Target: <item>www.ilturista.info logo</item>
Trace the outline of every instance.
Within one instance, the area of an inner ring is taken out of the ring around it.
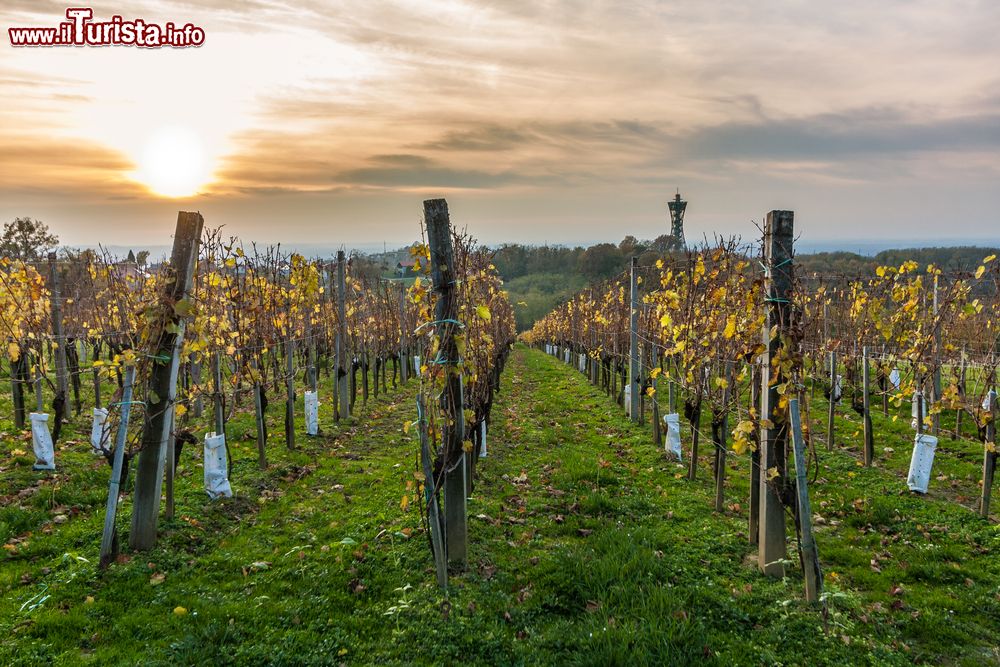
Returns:
[[[149,48],[171,47],[180,48],[201,46],[205,40],[205,29],[188,23],[180,27],[171,21],[164,24],[148,23],[142,19],[126,20],[117,14],[107,21],[93,21],[93,10],[89,8],[68,8],[65,13],[68,21],[62,22],[56,27],[12,27],[8,29],[11,45],[17,47],[86,46],[135,46]]]

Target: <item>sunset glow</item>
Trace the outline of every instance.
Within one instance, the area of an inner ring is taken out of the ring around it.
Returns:
[[[192,131],[177,127],[166,127],[154,131],[145,147],[140,161],[141,167],[135,178],[147,186],[153,193],[167,197],[187,197],[197,194],[208,178],[208,167],[202,146],[198,138]]]

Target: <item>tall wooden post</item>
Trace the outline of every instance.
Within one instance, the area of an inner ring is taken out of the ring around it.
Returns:
[[[783,346],[790,345],[791,300],[793,279],[792,255],[793,233],[793,211],[774,211],[768,213],[766,220],[764,246],[767,271],[766,287],[767,317],[763,333],[767,347],[762,366],[761,391],[761,417],[763,421],[760,433],[761,465],[760,486],[760,532],[758,548],[758,566],[768,576],[780,577],[784,575],[784,560],[786,556],[786,530],[783,499],[783,493],[786,486],[786,449],[788,438],[787,412],[778,408],[780,396],[777,387],[787,381],[777,361]],[[769,336],[772,330],[776,331],[775,337]]]
[[[629,409],[632,422],[638,424],[641,417],[639,408],[640,404],[639,389],[639,375],[640,371],[638,333],[639,308],[638,291],[638,257],[631,257],[630,290],[631,297],[630,304],[630,379],[630,402]]]
[[[51,294],[50,301],[52,325],[52,332],[55,344],[54,354],[56,377],[56,395],[54,405],[62,404],[62,413],[60,417],[65,420],[65,416],[68,411],[68,388],[66,338],[63,332],[61,282],[55,252],[50,252],[47,257],[49,268],[49,287]]]
[[[102,407],[101,385],[100,372],[97,366],[92,367],[92,376],[93,382],[95,407],[100,408]],[[96,361],[99,359],[99,348],[97,342],[94,345],[94,351],[93,360]]]
[[[202,362],[199,360],[192,360],[190,366],[190,373],[192,381],[198,389],[193,398],[192,405],[192,416],[195,418],[201,418],[203,411],[203,399],[201,387],[202,379]]]
[[[790,399],[789,404],[789,415],[791,426],[796,477],[797,515],[801,540],[800,555],[804,578],[806,601],[817,602],[822,591],[822,577],[816,544],[813,536],[811,510],[807,486],[808,462],[806,456],[806,448],[802,430],[798,399]]]
[[[758,429],[753,436],[754,442],[751,451],[748,534],[750,545],[757,545],[759,540],[760,480],[760,451],[759,442],[760,438]],[[750,409],[759,415],[760,403],[760,359],[758,356],[753,362],[750,375],[751,379],[749,403]]]
[[[258,374],[260,370],[257,362],[256,357],[251,357],[251,365],[255,376],[252,390],[253,391],[255,414],[256,437],[258,452],[258,465],[261,470],[266,470],[267,466],[266,449],[266,445],[267,435],[264,410],[263,384]]]
[[[213,392],[213,415],[216,435],[221,435],[225,436],[225,418],[223,404],[223,390],[222,380],[221,357],[219,352],[215,351],[212,356]]]
[[[177,305],[188,297],[197,260],[198,245],[203,225],[203,217],[197,212],[179,212],[170,263],[166,273],[161,305],[165,310],[163,329],[152,338],[149,350],[153,360],[142,440],[142,447],[138,459],[130,537],[130,546],[138,551],[152,548],[155,544],[167,440],[172,421],[179,363],[179,354],[184,335],[185,321],[178,313]]]
[[[967,362],[965,350],[963,348],[958,379],[958,395],[960,400],[964,400],[966,393],[966,368]],[[961,406],[956,410],[955,423],[954,440],[958,440],[961,438],[964,407]]]
[[[981,517],[988,518],[990,509],[992,489],[998,456],[997,447],[997,420],[1000,415],[1000,408],[998,404],[997,391],[991,390],[988,395],[988,405],[992,415],[991,420],[987,426],[983,469],[980,508]]]
[[[443,198],[424,201],[424,214],[431,257],[431,273],[433,289],[438,295],[435,310],[436,327],[440,340],[438,358],[427,362],[441,365],[446,375],[445,387],[441,397],[444,416],[443,434],[446,549],[450,568],[464,570],[467,565],[467,505],[466,458],[463,451],[464,429],[464,400],[462,392],[462,380],[457,363],[459,356],[456,339],[458,304],[452,235],[447,204]]]
[[[728,418],[729,405],[733,381],[733,360],[728,360],[725,365],[725,377],[727,384],[723,391],[722,407],[723,413],[720,418],[713,411],[713,442],[715,449],[715,480],[716,486],[715,511],[720,513],[724,510],[725,496],[724,488],[726,473]]]
[[[126,366],[118,429],[112,459],[112,470],[106,507],[106,512],[100,551],[100,568],[106,568],[113,558],[115,525],[120,492],[120,486],[123,475],[124,455],[127,444],[127,436],[133,393],[135,374],[135,366]]]
[[[837,354],[834,350],[829,353],[830,365],[830,390],[828,411],[827,434],[827,444],[828,450],[834,449],[834,422],[836,411],[838,385],[837,378]]]
[[[405,285],[400,283],[400,300],[399,313],[400,333],[399,348],[400,370],[400,380],[403,384],[409,380],[409,366],[410,362],[408,358],[407,345],[406,316],[406,303],[407,293]]]
[[[288,340],[285,344],[284,354],[285,358],[286,403],[285,416],[285,427],[286,445],[289,450],[295,450],[295,427],[294,423],[295,415],[295,380],[294,357],[294,344],[292,340]]]
[[[863,415],[864,451],[863,458],[865,467],[871,467],[874,457],[874,438],[870,407],[870,365],[868,353],[868,346],[863,346]]]
[[[350,402],[348,376],[350,364],[347,358],[347,339],[348,331],[346,319],[346,295],[345,254],[342,250],[337,252],[337,286],[338,308],[338,326],[337,355],[338,359],[337,374],[337,386],[339,406],[338,412],[341,419],[346,419],[350,417]]]
[[[933,286],[933,311],[935,319],[934,334],[934,370],[932,379],[933,387],[932,405],[938,405],[941,399],[941,325],[939,319],[938,276],[935,274]],[[940,427],[940,412],[938,409],[932,416],[932,433],[935,437],[939,437]]]
[[[27,358],[26,351],[22,349],[17,360],[10,360],[12,393],[12,400],[14,415],[14,423],[15,429],[20,430],[24,428],[28,417],[28,411],[25,401],[24,383],[27,378],[27,374],[25,370],[27,366]]]
[[[164,493],[165,500],[164,517],[171,520],[174,516],[175,502],[174,497],[175,463],[176,440],[175,433],[176,411],[173,407],[170,408],[168,436],[166,443],[166,448],[164,482],[165,489]]]

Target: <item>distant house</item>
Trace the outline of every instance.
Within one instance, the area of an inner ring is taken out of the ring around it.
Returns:
[[[136,283],[150,277],[150,275],[144,268],[139,266],[135,261],[125,260],[113,264],[109,267],[111,275],[114,279],[128,283]]]
[[[416,263],[412,260],[405,260],[397,263],[396,268],[397,273],[400,278],[404,278],[413,277],[415,274],[414,268]]]

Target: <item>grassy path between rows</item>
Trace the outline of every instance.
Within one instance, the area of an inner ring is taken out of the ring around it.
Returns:
[[[486,457],[470,503],[470,566],[444,596],[435,586],[429,551],[416,506],[400,507],[413,478],[416,445],[401,427],[413,418],[412,386],[371,402],[367,416],[329,441],[317,441],[279,463],[242,498],[212,504],[190,488],[177,519],[163,524],[161,546],[101,573],[95,570],[99,516],[75,517],[0,560],[0,664],[165,664],[316,665],[337,664],[821,665],[998,664],[1000,660],[1000,533],[991,525],[949,502],[897,493],[897,477],[882,470],[860,470],[849,453],[825,454],[812,495],[828,596],[828,613],[804,604],[795,565],[786,580],[771,581],[757,574],[745,533],[747,459],[730,456],[729,510],[720,516],[711,510],[710,453],[706,452],[699,481],[684,480],[684,469],[653,446],[647,429],[630,425],[615,404],[572,369],[539,352],[519,347],[511,357],[495,410]],[[23,605],[39,595],[50,595],[37,607]]]

